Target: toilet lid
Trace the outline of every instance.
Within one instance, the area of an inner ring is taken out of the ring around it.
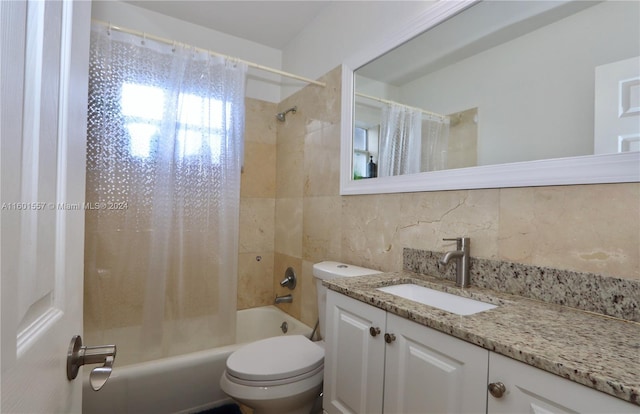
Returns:
[[[277,380],[293,377],[309,372],[323,365],[324,359],[324,350],[304,336],[300,335],[280,336],[257,341],[244,346],[233,352],[227,360],[227,373],[241,379],[254,381]]]

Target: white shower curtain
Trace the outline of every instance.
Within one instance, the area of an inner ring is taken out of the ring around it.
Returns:
[[[384,104],[382,112],[382,118],[380,136],[380,149],[378,171],[378,176],[393,176],[420,172],[421,150],[421,112],[405,106],[393,104]]]
[[[133,363],[233,343],[235,338],[237,253],[240,176],[243,149],[245,65],[179,46],[164,44],[95,25],[92,29],[90,65],[89,127],[88,132],[85,291],[85,333],[100,343],[119,340],[117,332],[128,332],[120,340],[134,343],[118,349],[125,359]]]

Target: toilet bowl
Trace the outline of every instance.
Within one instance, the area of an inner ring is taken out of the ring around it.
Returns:
[[[255,414],[310,414],[318,398],[322,388],[324,361],[324,342],[314,342],[301,335],[274,337],[257,341],[246,345],[231,354],[226,363],[226,368],[220,380],[221,389],[233,399],[253,409]],[[320,321],[319,326],[320,335],[324,338],[324,315],[326,303],[326,289],[322,284],[322,280],[340,277],[359,276],[378,273],[378,271],[336,262],[322,262],[314,265],[313,274],[316,278]]]
[[[320,393],[323,379],[324,351],[322,347],[301,335],[274,337],[254,342],[240,348],[229,357],[225,371],[220,382],[222,390],[237,401],[254,409],[254,414],[287,413],[309,414],[316,398]]]

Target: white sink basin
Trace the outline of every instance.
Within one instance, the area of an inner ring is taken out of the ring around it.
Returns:
[[[426,305],[438,308],[459,315],[470,315],[497,307],[496,305],[491,304],[468,298],[459,296],[413,284],[399,284],[385,287],[377,288],[378,290]]]

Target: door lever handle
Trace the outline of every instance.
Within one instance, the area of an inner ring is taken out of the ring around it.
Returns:
[[[116,345],[109,345],[88,347],[82,345],[82,338],[78,335],[74,335],[71,341],[67,357],[67,378],[70,380],[76,379],[80,366],[87,364],[103,364],[103,366],[95,368],[91,371],[89,380],[91,386],[94,391],[100,390],[104,385],[112,373],[112,369],[116,354]]]

